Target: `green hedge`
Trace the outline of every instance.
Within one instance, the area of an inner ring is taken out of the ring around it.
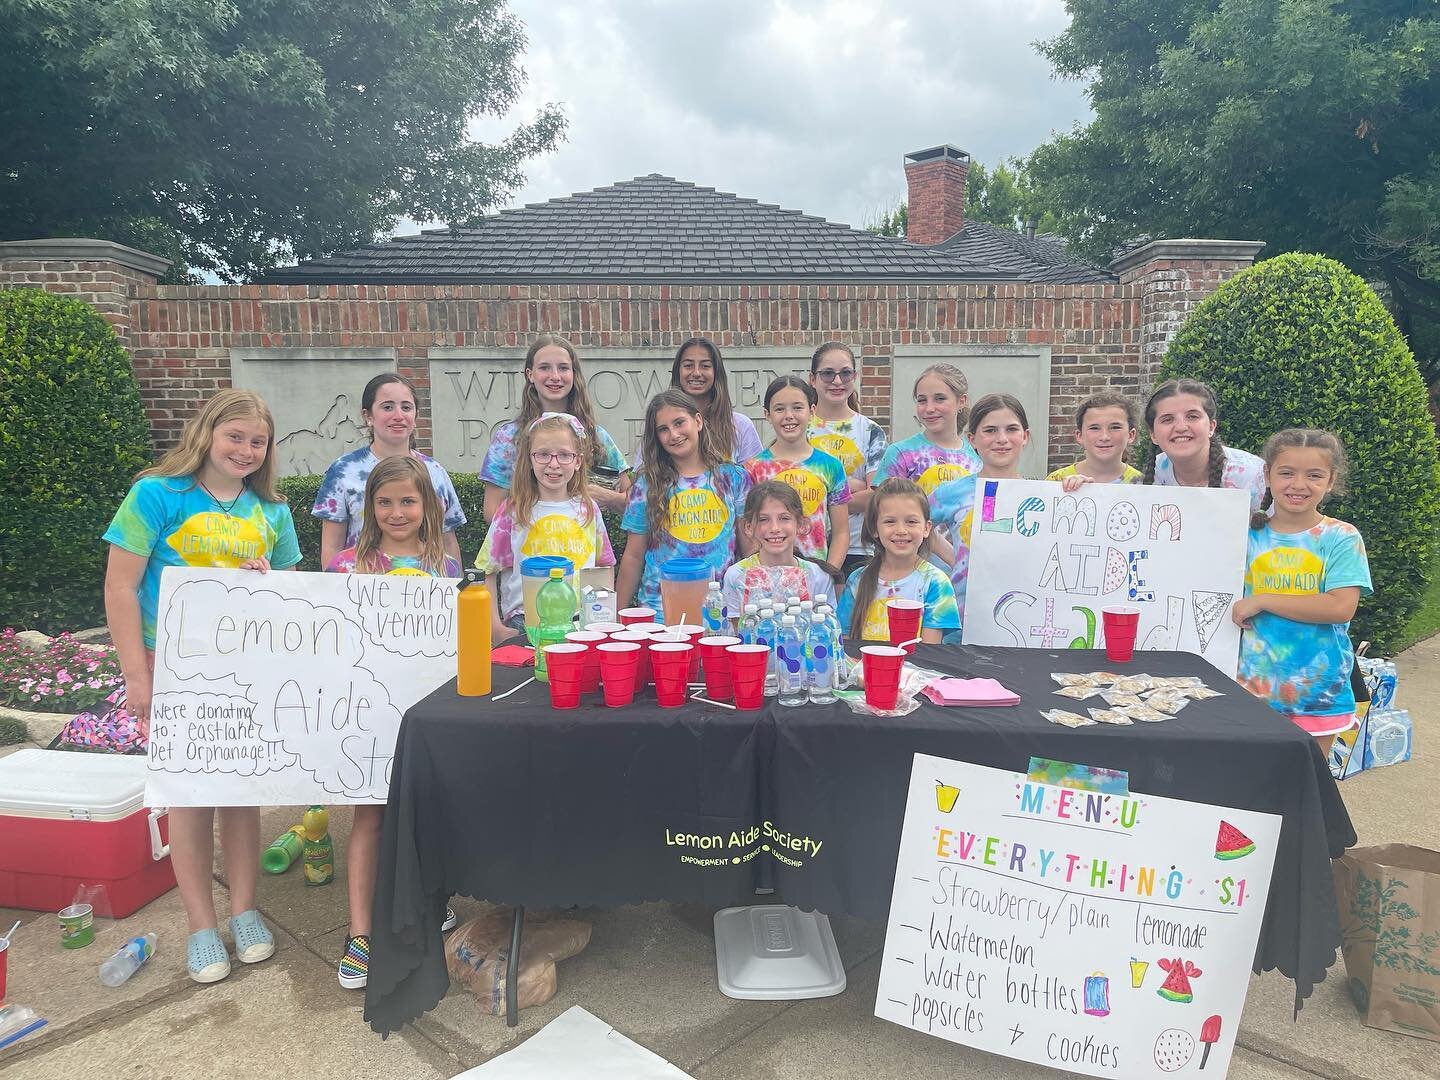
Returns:
[[[130,360],[110,325],[89,304],[36,289],[0,290],[0,623],[52,633],[94,625],[103,620],[103,579],[107,548],[99,539],[137,472],[150,461],[149,431]]]
[[[1268,435],[1287,427],[1315,427],[1337,432],[1347,448],[1350,470],[1348,494],[1324,506],[1325,513],[1357,525],[1367,546],[1375,592],[1358,611],[1351,630],[1354,640],[1370,639],[1381,651],[1391,647],[1422,600],[1437,545],[1440,489],[1435,426],[1428,412],[1426,390],[1412,354],[1381,301],[1364,281],[1336,261],[1313,255],[1289,254],[1265,261],[1233,277],[1195,309],[1170,345],[1160,376],[1198,378],[1214,388],[1220,409],[1220,432],[1226,443],[1259,453]]]
[[[298,570],[319,570],[320,521],[310,514],[322,477],[310,475],[284,478],[279,481],[278,487],[291,506],[303,559]],[[474,474],[451,473],[451,478],[468,522],[457,532],[463,563],[468,566],[472,564],[483,542],[486,526],[482,514],[484,492],[483,485]],[[620,529],[618,518],[606,513],[605,521],[617,559],[623,551],[626,534]]]

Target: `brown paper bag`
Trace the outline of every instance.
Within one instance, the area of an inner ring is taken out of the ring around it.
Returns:
[[[474,993],[484,1010],[497,1016],[504,1013],[508,952],[511,939],[512,909],[488,904],[481,913],[456,929],[446,943],[447,967],[452,980],[463,984]],[[526,912],[517,984],[517,1005],[522,1009],[549,1001],[559,989],[556,962],[578,954],[590,942],[591,924],[578,920],[555,918],[547,912]]]
[[[1343,950],[1350,993],[1366,1026],[1440,1041],[1440,852],[1399,844],[1353,849],[1333,864],[1343,933]]]

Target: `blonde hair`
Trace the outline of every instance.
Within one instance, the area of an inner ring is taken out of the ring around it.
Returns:
[[[878,521],[884,500],[907,498],[913,500],[920,508],[922,516],[928,524],[931,520],[929,497],[915,481],[900,477],[893,477],[884,481],[875,491],[868,505],[863,519],[862,538],[871,544],[872,553],[857,582],[849,636],[858,640],[862,639],[866,615],[878,591],[879,577],[884,551],[878,532]],[[928,535],[917,548],[917,568],[929,551],[930,541]]]
[[[273,416],[263,399],[254,391],[226,388],[212,395],[192,418],[186,421],[178,443],[166,453],[158,463],[137,473],[136,480],[151,476],[164,477],[190,477],[198,483],[198,473],[208,461],[216,428],[235,420],[253,420],[264,424],[269,434],[264,460],[258,468],[242,481],[261,501],[284,504],[285,498],[275,488],[274,446],[275,442]]]
[[[379,489],[387,483],[408,480],[414,485],[420,497],[423,512],[418,534],[421,550],[419,561],[422,567],[436,577],[445,576],[445,555],[443,541],[443,511],[426,466],[414,457],[405,455],[385,458],[378,463],[371,472],[366,483],[362,524],[355,548],[355,566],[357,571],[367,573],[384,572],[380,557],[383,535],[373,503]]]
[[[917,394],[919,382],[929,376],[934,376],[944,383],[958,399],[968,399],[968,380],[964,372],[956,366],[948,363],[940,362],[929,366],[920,372],[912,386],[912,398]],[[957,435],[965,432],[969,408],[962,404],[957,415]]]
[[[565,432],[574,440],[577,457],[577,467],[566,488],[567,496],[581,499],[584,505],[584,523],[588,525],[592,519],[591,500],[586,496],[588,478],[586,441],[576,431],[571,417],[563,414],[553,414],[542,418],[522,430],[516,445],[516,458],[508,502],[511,519],[518,525],[528,525],[540,495],[538,478],[529,456],[536,434],[548,432]]]
[[[589,396],[579,356],[573,344],[564,337],[553,334],[542,334],[537,337],[528,349],[524,359],[523,370],[527,373],[532,371],[536,355],[543,349],[551,346],[563,349],[570,359],[572,370],[572,387],[566,399],[564,411],[577,419],[588,434],[590,445],[591,464],[600,464],[600,455],[604,452],[598,436],[593,406]],[[522,396],[521,410],[517,420],[517,431],[523,433],[547,410],[534,383],[526,378]]]

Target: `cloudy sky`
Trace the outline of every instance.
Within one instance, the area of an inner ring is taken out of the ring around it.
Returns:
[[[842,0],[608,0],[512,0],[511,9],[528,25],[527,90],[512,116],[527,117],[543,102],[561,103],[569,119],[568,139],[556,152],[527,163],[527,183],[509,205],[517,206],[656,172],[861,226],[904,196],[903,154],[948,141],[987,165],[1029,151],[1055,130],[1066,130],[1089,115],[1080,87],[1055,80],[1031,43],[1057,34],[1067,22],[1062,0],[914,0],[890,5]],[[473,126],[478,139],[500,137],[514,120],[484,118]]]

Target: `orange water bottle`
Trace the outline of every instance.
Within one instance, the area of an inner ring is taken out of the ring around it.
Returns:
[[[487,585],[483,569],[465,569],[457,599],[457,692],[463,696],[487,696],[492,691],[491,634],[491,608],[493,597]]]

